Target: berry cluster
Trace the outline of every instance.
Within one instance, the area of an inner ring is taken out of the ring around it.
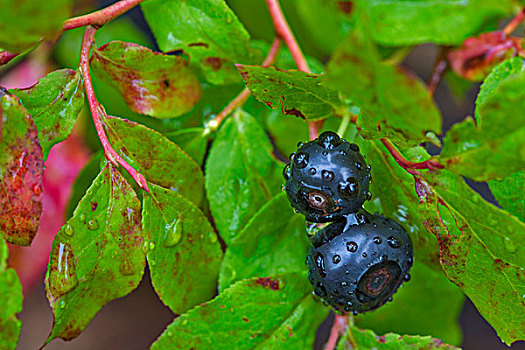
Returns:
[[[413,253],[412,244],[406,231],[396,222],[381,215],[372,215],[363,209],[364,202],[372,197],[368,190],[371,179],[370,169],[356,144],[349,143],[332,132],[324,132],[316,139],[305,144],[299,143],[297,152],[291,155],[289,164],[284,168],[285,187],[289,201],[296,211],[305,215],[308,221],[316,223],[332,222],[318,231],[310,240],[313,246],[306,260],[309,268],[309,280],[313,284],[315,294],[340,312],[351,312],[355,314],[375,309],[391,299],[399,286],[410,279],[409,271],[413,261]]]

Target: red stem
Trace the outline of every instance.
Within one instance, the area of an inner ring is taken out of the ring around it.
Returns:
[[[238,95],[231,101],[228,104],[221,112],[216,115],[212,122],[213,124],[209,126],[211,129],[216,130],[224,119],[234,111],[237,108],[243,105],[251,94],[249,88],[244,88],[239,95]],[[272,65],[275,61],[279,52],[281,45],[281,39],[278,37],[276,37],[273,42],[271,47],[262,65],[265,67]]]
[[[114,4],[98,11],[66,20],[63,24],[63,31],[65,31],[89,25],[96,27],[100,27],[113,19],[121,15],[137,5],[144,0],[122,0]]]
[[[418,175],[419,173],[414,169],[431,169],[429,170],[445,168],[444,166],[436,161],[431,159],[421,162],[416,162],[408,161],[397,149],[390,140],[383,138],[381,140],[384,145],[398,164],[404,169],[408,172],[413,175]]]
[[[79,65],[83,78],[86,94],[94,125],[103,148],[106,158],[117,167],[120,165],[127,171],[141,188],[148,192],[149,190],[146,180],[143,175],[138,172],[116,153],[112,147],[105,133],[103,120],[108,117],[104,109],[97,100],[93,89],[89,67],[89,57],[91,46],[94,42],[95,28],[89,25],[85,31],[81,47],[81,52]]]
[[[336,314],[334,320],[334,322],[332,326],[329,338],[325,346],[324,350],[333,350],[336,348],[339,337],[343,334],[345,329],[347,326],[347,316],[344,316]]]
[[[427,86],[429,93],[433,96],[443,77],[444,73],[448,67],[447,54],[448,48],[441,47],[439,54],[432,70],[428,81]]]
[[[285,18],[278,0],[265,0],[277,35],[282,38],[291,53],[294,60],[299,70],[310,73],[309,67],[302,51],[296,40],[296,39]],[[310,139],[314,139],[317,138],[322,122],[317,122],[313,121],[309,123],[309,129]]]
[[[525,8],[523,8],[505,27],[502,32],[507,36],[511,34],[523,20],[525,17]]]

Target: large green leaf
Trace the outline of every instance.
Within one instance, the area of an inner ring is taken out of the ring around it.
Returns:
[[[226,120],[218,131],[207,159],[205,184],[211,210],[218,230],[225,242],[229,244],[253,215],[275,194],[280,190],[281,179],[277,175],[278,171],[277,166],[272,157],[272,147],[261,125],[250,115],[239,109]]]
[[[13,89],[9,91],[20,98],[21,102],[31,115],[38,130],[38,136],[43,149],[44,160],[46,159],[50,149],[54,145],[66,139],[70,133],[75,123],[76,119],[84,104],[84,90],[79,72],[68,69],[53,71],[47,75],[32,87],[24,89]]]
[[[199,164],[203,164],[208,142],[211,135],[207,133],[205,128],[201,127],[195,127],[193,128],[187,128],[183,129],[173,132],[165,134],[166,137],[178,145],[190,156]]]
[[[324,84],[322,75],[311,74],[299,71],[285,71],[272,67],[236,65],[252,94],[259,100],[273,109],[280,109],[283,115],[291,115],[305,119],[312,120],[325,118],[335,113],[342,114],[347,107],[338,97],[338,93]]]
[[[419,194],[422,202],[421,209],[426,228],[437,237],[440,248],[441,264],[448,278],[460,287],[472,301],[483,316],[495,329],[502,341],[509,344],[517,340],[525,340],[525,303],[523,299],[525,292],[525,224],[510,214],[486,202],[465,183],[462,178],[445,169],[439,172],[428,172],[418,179]]]
[[[62,27],[62,23],[68,16],[70,12],[70,0],[50,0],[45,2],[30,0],[0,0],[0,7],[0,48],[14,52],[19,52],[29,48],[40,41],[45,37],[52,39],[59,33]]]
[[[458,45],[468,36],[473,34],[481,28],[488,19],[499,18],[510,13],[513,8],[513,2],[508,0],[501,1],[489,0],[449,1],[433,0],[405,1],[373,0],[367,2],[368,10],[370,15],[371,31],[375,40],[383,45],[392,45],[396,46],[415,45],[427,42],[431,42],[442,45]]]
[[[436,271],[423,264],[416,257],[414,265],[410,271],[411,279],[400,288],[393,297],[393,301],[374,311],[358,315],[355,321],[360,328],[368,328],[381,335],[390,332],[413,335],[431,335],[439,338],[450,344],[461,345],[461,331],[458,319],[465,299],[460,289],[448,280],[442,271]]]
[[[525,171],[520,171],[506,177],[506,178],[500,181],[494,180],[488,182],[491,191],[498,202],[503,208],[523,222],[525,222],[525,198],[523,194],[525,193]]]
[[[361,135],[367,139],[375,139],[387,137],[401,146],[414,146],[427,139],[427,132],[433,132],[437,134],[441,133],[441,118],[437,109],[424,85],[415,77],[397,67],[381,62],[379,55],[368,34],[368,28],[366,24],[366,16],[361,14],[359,24],[354,27],[347,38],[338,48],[333,55],[328,65],[326,75],[326,82],[340,90],[351,100],[361,108],[361,113],[357,122]]]
[[[219,277],[219,286],[222,291],[233,283],[240,280],[255,277],[268,276],[281,273],[305,271],[305,259],[310,246],[306,233],[304,217],[295,214],[290,205],[285,193],[281,193],[276,196],[260,209],[228,247],[221,269]]]
[[[25,108],[21,106],[17,97],[8,94],[0,87],[0,237],[4,237],[8,242],[26,246],[30,245],[38,229],[42,210],[43,190],[42,184],[43,168],[42,149],[38,140],[38,133],[31,117]]]
[[[358,349],[395,350],[406,350],[410,349],[419,350],[430,350],[434,349],[449,350],[460,349],[444,343],[439,339],[432,338],[431,336],[411,336],[389,333],[379,337],[370,330],[364,330],[353,327],[349,327],[337,345],[337,350]]]
[[[453,126],[444,139],[440,160],[448,169],[466,177],[479,181],[484,181],[494,179],[501,179],[515,172],[525,168],[525,119],[522,112],[525,107],[525,71],[523,62],[521,58],[516,58],[506,61],[496,67],[482,87],[476,103],[476,116],[477,124],[470,118],[459,124]]]
[[[142,125],[122,119],[111,117],[106,120],[106,125],[111,142],[117,153],[144,175],[147,181],[178,192],[194,203],[199,204],[203,195],[203,174],[198,164],[175,144],[159,133]]]
[[[0,348],[7,350],[15,350],[20,333],[21,326],[21,322],[17,319],[16,314],[22,311],[22,287],[18,277],[14,269],[7,268],[8,246],[4,240],[0,237],[0,296],[1,294],[0,303]]]
[[[54,325],[47,342],[59,337],[66,340],[73,339],[79,335],[102,307],[111,300],[124,296],[136,288],[142,277],[145,266],[144,239],[141,228],[140,202],[132,188],[121,175],[111,164],[107,164],[79,203],[73,215],[57,234],[54,240],[45,281],[48,297],[54,316]]]
[[[161,50],[165,52],[170,51],[182,50],[191,57],[192,62],[198,63],[209,81],[216,84],[239,81],[239,77],[232,63],[258,63],[261,59],[257,52],[249,47],[249,34],[233,12],[227,5],[224,0],[196,0],[176,1],[150,0],[140,5]]]
[[[153,285],[161,300],[174,312],[179,314],[184,312],[196,305],[210,299],[215,295],[217,283],[217,277],[223,255],[216,234],[208,221],[201,211],[192,203],[175,192],[150,184],[150,193],[145,195],[143,211],[143,228],[150,238],[148,246],[147,256]]]
[[[291,273],[267,277],[261,277],[240,281],[224,291],[216,298],[191,310],[174,321],[152,346],[152,350],[165,349],[226,349],[230,348],[247,349],[261,348],[268,349],[312,349],[317,328],[327,315],[328,309],[323,307],[313,300],[310,283],[303,274]]]
[[[145,114],[159,118],[173,118],[190,111],[201,97],[201,87],[197,77],[192,69],[188,68],[188,62],[180,56],[173,56],[156,53],[145,47],[136,44],[119,41],[113,41],[93,51],[91,66],[95,74],[115,88],[125,100],[130,109],[138,113]]]

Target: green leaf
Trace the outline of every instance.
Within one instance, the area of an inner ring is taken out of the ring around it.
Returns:
[[[525,88],[525,71],[521,57],[504,62],[495,68],[482,87],[477,101],[476,112],[477,126],[471,118],[451,127],[444,140],[440,160],[448,169],[466,177],[479,181],[485,181],[493,179],[501,179],[515,172],[525,168],[525,119],[521,112],[525,107],[525,100],[522,93]]]
[[[431,42],[440,45],[458,45],[467,37],[476,33],[488,20],[502,17],[511,13],[514,5],[512,1],[479,0],[459,1],[424,0],[416,1],[404,1],[374,0],[367,3],[370,16],[371,31],[374,39],[382,45],[393,46],[417,45],[422,43]]]
[[[139,45],[120,41],[114,41],[93,50],[91,66],[95,74],[115,88],[125,100],[130,109],[138,113],[145,114],[159,118],[173,118],[190,111],[201,97],[201,87],[197,77],[188,66],[188,62],[180,56],[172,56],[154,52],[147,48]]]
[[[124,296],[137,287],[142,277],[145,266],[144,240],[141,228],[140,204],[133,189],[112,165],[108,164],[101,172],[78,205],[73,216],[57,234],[54,240],[45,281],[48,298],[54,314],[54,325],[47,342],[59,337],[66,340],[70,340],[78,336],[102,307],[111,300]]]
[[[207,80],[215,84],[238,82],[239,77],[232,63],[257,63],[262,59],[249,46],[249,34],[233,12],[227,5],[224,0],[197,0],[175,1],[151,0],[141,4],[144,15],[154,35],[161,50],[165,52],[181,50],[190,56],[191,61],[199,64]]]
[[[440,248],[441,264],[448,278],[462,289],[478,309],[482,316],[492,325],[503,342],[509,344],[517,340],[525,340],[525,330],[523,323],[525,312],[523,297],[525,293],[525,224],[513,216],[486,202],[465,183],[463,179],[447,170],[424,173],[422,178],[418,178],[419,193],[422,204],[420,208],[428,231],[436,235]]]
[[[315,338],[316,330],[329,311],[314,301],[311,292],[311,286],[303,274],[291,273],[262,278],[256,278],[240,281],[224,291],[216,298],[193,309],[177,318],[164,332],[152,346],[152,350],[163,349],[224,349],[232,347],[232,341],[238,349],[252,349],[256,348],[273,349],[285,348],[296,349],[312,349]]]
[[[409,349],[420,350],[430,350],[434,349],[451,350],[459,349],[459,348],[443,343],[440,339],[436,339],[429,336],[411,336],[389,333],[379,337],[370,330],[362,330],[355,327],[349,327],[344,335],[340,340],[337,346],[337,350],[356,349],[398,350],[405,350]]]
[[[461,330],[458,320],[465,299],[460,289],[449,281],[441,270],[437,271],[423,264],[416,258],[415,263],[410,272],[411,277],[410,281],[405,283],[393,296],[393,301],[374,311],[358,315],[355,320],[356,324],[361,328],[370,328],[376,333],[381,335],[390,332],[414,335],[431,335],[437,337],[450,344],[461,345]]]
[[[201,127],[196,127],[192,128],[188,128],[165,134],[167,138],[178,145],[190,156],[199,164],[203,164],[207,148],[208,143],[211,135],[207,134],[205,128]]]
[[[43,149],[44,160],[46,159],[51,147],[60,142],[65,140],[69,135],[84,104],[84,90],[79,72],[68,69],[53,71],[47,75],[36,84],[29,88],[23,89],[13,89],[9,91],[20,98],[21,102],[31,115],[38,130],[38,136]]]
[[[240,109],[226,120],[218,131],[207,159],[205,184],[210,206],[218,231],[228,245],[253,215],[274,195],[280,190],[281,180],[277,173],[277,166],[272,157],[272,147],[261,125],[251,116]]]
[[[0,87],[0,237],[4,237],[7,241],[18,245],[29,246],[38,230],[42,209],[42,202],[43,198],[42,187],[43,168],[42,149],[38,140],[38,133],[31,117],[27,111],[19,102],[18,97],[7,94]]]
[[[340,100],[337,92],[328,87],[324,84],[322,75],[311,74],[299,71],[285,71],[272,67],[236,65],[252,94],[259,100],[274,109],[279,108],[283,115],[292,115],[303,119],[312,120],[325,118],[336,112],[340,112],[347,108]]]
[[[14,52],[19,52],[28,49],[35,44],[41,41],[43,37],[53,39],[61,30],[63,21],[69,16],[70,10],[70,0],[51,0],[44,2],[29,0],[22,0],[18,1],[8,0],[2,0],[0,3],[1,12],[0,10],[0,48]]]
[[[525,171],[520,171],[506,177],[506,178],[500,181],[494,180],[488,182],[489,187],[499,204],[507,211],[525,223],[525,199],[523,195],[525,192]]]
[[[368,29],[365,22],[366,18],[362,15],[358,26],[352,29],[350,34],[334,53],[328,65],[326,75],[326,82],[339,89],[351,100],[361,108],[361,113],[357,121],[361,136],[368,139],[390,138],[393,142],[402,146],[414,146],[427,139],[426,135],[429,131],[437,134],[441,133],[441,117],[423,83],[413,76],[397,67],[381,62],[376,48],[367,35]]]
[[[307,237],[304,217],[295,214],[290,205],[285,193],[280,193],[271,200],[256,213],[239,234],[233,239],[232,243],[228,246],[219,276],[219,288],[223,290],[233,283],[240,280],[254,277],[267,276],[283,273],[305,271],[305,258],[308,254],[310,245]]]
[[[142,125],[115,117],[110,117],[105,122],[110,140],[116,152],[132,166],[144,175],[148,181],[169,189],[176,191],[194,203],[199,204],[203,196],[203,175],[199,165],[175,144],[159,133]]]
[[[383,214],[387,217],[392,218],[402,225],[409,234],[412,240],[415,250],[415,257],[417,261],[423,262],[432,268],[440,270],[439,263],[439,254],[437,242],[435,237],[428,234],[422,222],[424,219],[419,213],[419,202],[417,194],[415,190],[413,176],[408,173],[398,165],[380,141],[357,141],[361,146],[363,152],[367,157],[367,162],[371,165],[372,183],[371,181],[370,191],[373,195],[372,201],[379,201],[381,205]]]
[[[143,229],[150,237],[147,254],[153,286],[161,300],[176,314],[182,313],[196,305],[210,299],[215,295],[217,283],[217,277],[223,254],[215,232],[202,212],[193,204],[175,192],[150,184],[150,193],[145,195],[143,211]]]
[[[22,304],[23,300],[21,284],[15,270],[11,268],[7,268],[8,247],[4,240],[0,237],[0,294],[1,296],[0,301],[0,349],[13,350],[16,348],[20,333],[21,323],[15,315],[22,311]]]

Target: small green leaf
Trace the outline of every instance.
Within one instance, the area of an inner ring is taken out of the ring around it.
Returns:
[[[451,128],[444,139],[440,160],[448,169],[466,177],[479,181],[485,181],[493,179],[501,179],[515,172],[525,168],[525,120],[521,111],[525,108],[525,100],[522,95],[525,88],[525,69],[521,58],[515,58],[498,65],[487,79],[486,83],[482,87],[477,101],[476,110],[477,126],[471,117]]]
[[[325,118],[336,112],[348,108],[339,100],[337,91],[331,89],[324,84],[322,75],[311,74],[299,71],[285,71],[272,67],[236,65],[252,94],[259,100],[274,109],[279,108],[283,115],[291,115],[305,119],[312,120]]]
[[[523,195],[525,192],[525,171],[520,171],[506,177],[506,178],[500,181],[494,180],[488,182],[491,191],[498,202],[504,209],[525,223],[525,199]]]
[[[100,173],[79,203],[72,218],[63,226],[54,239],[45,281],[48,298],[54,314],[54,325],[47,342],[59,337],[66,340],[71,340],[79,335],[103,306],[112,300],[126,295],[138,286],[145,268],[144,240],[141,228],[140,204],[133,189],[113,166],[108,164]]]
[[[450,344],[459,345],[461,341],[461,330],[458,320],[465,298],[460,289],[448,280],[441,269],[437,271],[423,264],[416,257],[414,265],[410,271],[411,279],[400,288],[393,296],[393,301],[374,311],[358,315],[355,321],[360,328],[369,328],[378,334],[384,334],[390,332],[413,335],[431,335],[439,338]]]
[[[273,198],[254,215],[244,228],[228,247],[221,269],[219,277],[219,288],[223,290],[233,283],[242,279],[292,272],[300,272],[305,271],[305,258],[308,253],[310,245],[307,237],[305,223],[303,217],[295,214],[290,205],[285,193],[281,193]]]
[[[159,133],[142,125],[126,120],[110,116],[106,121],[108,135],[114,148],[121,157],[145,176],[148,181],[169,189],[174,190],[196,204],[200,204],[203,194],[203,175],[199,165],[175,144]]]
[[[432,338],[431,336],[411,336],[389,333],[382,336],[377,336],[372,330],[364,330],[353,327],[349,327],[337,345],[337,350],[356,349],[398,350],[406,350],[410,349],[419,350],[431,350],[435,349],[448,350],[459,350],[460,348],[445,344],[439,339]]]
[[[403,1],[375,0],[367,3],[370,15],[371,31],[374,39],[382,45],[395,46],[417,45],[422,43],[431,42],[442,45],[458,45],[468,36],[473,34],[477,31],[489,20],[495,18],[500,18],[511,13],[513,6],[513,1],[479,0],[457,1],[422,0],[418,1]]]
[[[425,219],[424,223],[428,231],[436,235],[441,251],[440,256],[441,264],[448,278],[462,289],[478,309],[481,314],[494,328],[503,342],[509,344],[517,340],[525,340],[525,330],[523,323],[525,312],[523,297],[525,293],[525,224],[510,214],[486,202],[465,183],[462,178],[445,169],[439,172],[426,172],[418,181],[419,194],[422,202],[421,214]]]
[[[217,277],[223,254],[215,232],[206,218],[198,208],[186,199],[175,192],[150,184],[150,194],[145,194],[143,212],[143,224],[144,232],[150,236],[148,247],[147,256],[153,285],[160,299],[174,312],[179,314],[184,312],[196,305],[210,299],[215,295],[217,283]]]
[[[233,12],[227,5],[224,0],[197,0],[175,1],[151,0],[141,4],[144,15],[154,35],[161,50],[165,52],[170,51],[182,50],[189,55],[192,62],[198,63],[209,81],[215,84],[238,82],[239,78],[233,63],[259,63],[262,57],[249,47],[249,34]]]
[[[0,236],[5,238],[8,242],[25,246],[30,245],[38,229],[42,212],[43,189],[42,185],[43,169],[42,149],[38,140],[38,133],[31,117],[27,111],[19,102],[18,97],[7,94],[0,87]]]
[[[177,318],[164,332],[152,346],[152,350],[165,349],[222,349],[231,348],[233,343],[235,348],[244,349],[252,349],[256,348],[271,349],[289,348],[294,349],[312,349],[315,338],[315,331],[327,315],[328,310],[314,301],[311,292],[311,286],[303,274],[292,273],[266,277],[261,277],[240,281],[224,291],[216,298],[193,309]]]
[[[147,48],[136,44],[119,41],[113,41],[93,51],[91,62],[91,66],[95,74],[115,88],[125,100],[130,109],[138,113],[145,114],[159,118],[173,118],[190,111],[201,97],[201,87],[196,75],[188,66],[187,60],[179,56],[172,56],[154,52]]]
[[[203,164],[208,142],[211,135],[207,134],[203,127],[195,127],[193,128],[188,128],[165,134],[166,137],[173,142],[178,145],[190,156],[199,164]]]
[[[21,0],[17,1],[7,0],[3,0],[0,4],[1,11],[0,12],[0,48],[14,52],[19,52],[28,49],[35,44],[39,42],[45,37],[52,39],[61,31],[62,23],[70,14],[70,0],[51,0],[44,2],[29,0]]]
[[[70,133],[75,123],[76,119],[84,104],[84,90],[79,72],[67,69],[54,71],[50,73],[33,86],[25,89],[13,89],[9,91],[20,98],[21,102],[31,115],[38,130],[38,136],[43,149],[44,159],[46,159],[50,149],[54,145],[66,139]]]
[[[23,299],[22,292],[22,287],[18,277],[14,269],[7,268],[8,246],[4,240],[0,237],[0,296],[1,294],[0,303],[0,349],[13,350],[16,348],[20,333],[21,326],[21,322],[17,319],[16,314],[22,311],[22,303]]]
[[[211,210],[218,230],[227,245],[236,236],[252,216],[274,195],[280,190],[281,180],[277,175],[278,169],[272,157],[272,147],[261,125],[252,116],[240,110],[227,119],[218,131],[207,159],[205,184]]]
[[[366,15],[361,15],[358,23],[347,38],[334,53],[327,67],[326,81],[342,91],[346,96],[361,108],[361,113],[357,121],[361,136],[367,139],[376,139],[387,137],[401,146],[414,146],[427,139],[426,135],[429,131],[439,134],[441,130],[441,118],[439,113],[423,83],[413,76],[397,67],[381,62],[377,49],[367,35]]]

